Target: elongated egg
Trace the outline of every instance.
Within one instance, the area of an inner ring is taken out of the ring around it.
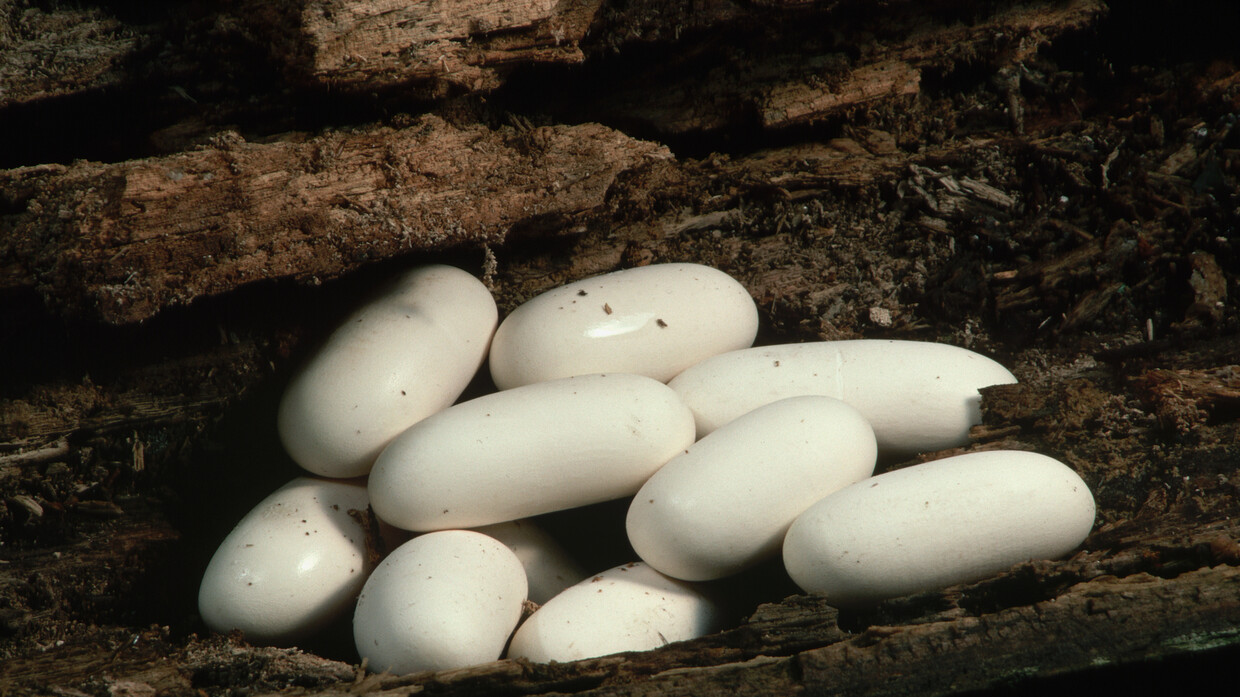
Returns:
[[[872,429],[858,411],[837,399],[821,396],[802,396],[777,401],[741,416],[702,439],[659,469],[636,494],[627,513],[627,530],[631,544],[642,559],[660,572],[683,580],[704,581],[731,575],[779,553],[788,526],[808,507],[830,493],[872,475],[876,459],[876,445]]]
[[[502,389],[559,378],[594,373],[635,373],[665,381],[709,356],[750,346],[757,334],[758,318],[754,301],[745,288],[722,271],[698,264],[670,263],[633,268],[581,280],[548,291],[524,303],[503,321],[496,333],[490,352],[490,368],[495,384]]]
[[[1020,451],[987,451],[951,457],[882,474],[837,491],[810,507],[789,527],[782,554],[789,576],[805,591],[825,595],[829,602],[843,606],[867,603],[980,579],[1027,560],[1059,558],[1075,549],[1091,531],[1096,508],[1089,488],[1071,468],[1045,455]]]
[[[812,394],[834,397],[854,406],[873,426],[880,453],[898,457],[965,445],[970,427],[981,422],[979,387],[1017,382],[1012,374],[996,361],[956,346],[926,342],[883,340],[855,340],[756,347],[714,356],[684,371],[669,383],[694,412],[699,439],[741,415],[765,404],[788,397]]]
[[[380,452],[393,438],[414,423],[452,404],[473,378],[485,358],[499,315],[489,291],[477,278],[452,266],[432,265],[410,271],[346,320],[292,379],[281,401],[277,418],[278,431],[285,449],[302,467],[315,474],[334,478],[366,475]]]
[[[374,510],[382,520],[402,528],[419,531],[477,527],[633,495],[656,470],[694,441],[693,416],[672,390],[657,380],[633,374],[598,374],[537,383],[480,397],[454,406],[416,424],[396,438],[377,460],[368,482]]]

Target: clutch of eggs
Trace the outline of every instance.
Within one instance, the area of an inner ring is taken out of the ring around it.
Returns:
[[[967,445],[969,428],[981,422],[979,388],[1016,381],[1007,368],[963,348],[929,342],[860,340],[753,347],[759,315],[745,287],[720,271],[696,264],[662,264],[605,274],[556,288],[527,301],[500,323],[494,301],[482,282],[460,269],[433,265],[408,272],[352,315],[292,377],[279,409],[277,428],[287,451],[306,470],[323,478],[300,477],[259,504],[223,542],[205,572],[198,601],[205,624],[217,631],[242,630],[252,642],[292,645],[352,611],[355,645],[372,669],[399,672],[462,667],[507,655],[535,661],[566,661],[656,646],[717,631],[729,622],[710,582],[780,555],[794,583],[841,606],[869,603],[982,578],[1029,559],[1060,557],[1078,546],[1092,528],[1095,507],[1088,487],[1069,467],[1036,453],[990,452],[969,454],[872,476],[878,456],[897,457]],[[582,569],[530,516],[632,496],[624,525],[640,560],[605,570]],[[368,508],[385,524],[409,531],[388,538],[391,553],[376,567],[367,554]],[[453,405],[487,359],[497,392]],[[529,598],[542,606],[517,626]]]

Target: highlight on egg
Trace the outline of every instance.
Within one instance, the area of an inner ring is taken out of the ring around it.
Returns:
[[[632,268],[584,279],[547,291],[520,306],[501,322],[491,346],[489,365],[494,382],[501,390],[537,382],[593,373],[634,373],[665,382],[690,366],[713,355],[750,346],[756,337],[758,322],[757,308],[746,288],[725,273],[701,264],[669,263]]]
[[[365,483],[359,480],[328,480],[300,476],[268,496],[247,513],[222,542],[205,569],[198,596],[199,614],[210,629],[224,633],[239,629],[250,643],[290,646],[307,639],[336,620],[347,615],[371,568],[366,551],[366,530],[354,515],[367,511],[369,505]]]

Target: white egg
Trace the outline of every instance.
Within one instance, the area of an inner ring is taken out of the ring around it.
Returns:
[[[714,356],[686,370],[669,383],[695,413],[699,438],[741,415],[770,402],[789,397],[810,394],[825,395],[845,401],[863,414],[873,427],[880,453],[901,457],[968,444],[968,429],[981,422],[979,387],[1017,382],[1012,374],[997,362],[962,348],[936,343],[886,340],[856,340],[757,347]]]
[[[472,531],[451,530],[418,536],[395,550],[382,562],[367,581],[358,600],[354,618],[354,639],[359,655],[367,660],[370,671],[403,674],[427,670],[445,670],[498,660],[520,617],[527,590],[525,570],[510,548],[488,536]]]
[[[650,650],[672,642],[696,638],[722,629],[726,622],[725,613],[715,601],[693,585],[664,576],[642,563],[632,563],[608,570],[581,582],[551,599],[524,622],[513,637],[508,652],[509,658],[522,658],[536,662],[566,662],[621,652]]]
[[[549,291],[526,302],[505,319],[497,331],[490,351],[490,368],[495,384],[502,389],[576,375],[617,372],[641,374],[664,381],[709,356],[750,346],[756,335],[758,319],[754,301],[744,287],[722,271],[698,264],[674,263],[634,268],[585,279]]]
[[[832,604],[843,606],[866,603],[981,579],[1028,560],[1057,558],[1074,550],[1091,531],[1096,510],[1090,489],[1072,469],[1045,455],[1018,451],[988,451],[957,456],[886,473],[847,487],[814,504],[790,526],[782,552],[788,574],[804,591],[825,595]]]
[[[267,497],[243,518],[221,544],[206,569],[199,591],[199,612],[209,628],[222,633],[240,629],[250,643],[290,646],[303,640],[336,619],[347,615],[370,570],[366,559],[365,528],[349,511],[366,515],[368,503],[365,485],[359,481],[334,481],[299,477]]]
[[[454,403],[484,361],[499,316],[492,295],[478,279],[460,269],[437,265],[419,268],[402,276],[389,289],[350,317],[292,379],[279,407],[278,430],[286,451],[304,468],[321,476],[346,477],[365,475],[379,453],[391,439],[414,423]]]
[[[659,572],[692,582],[710,580],[736,573],[778,553],[789,525],[807,508],[826,495],[870,476],[875,466],[876,446],[872,429],[858,411],[837,399],[821,396],[803,396],[781,400],[759,408],[728,423],[671,460],[648,480],[631,502],[627,518],[628,539],[640,557]]]
[[[453,406],[418,423],[397,437],[377,460],[368,482],[374,510],[381,519],[399,527],[418,531],[476,527],[633,495],[653,472],[694,441],[694,417],[669,387],[651,378],[628,374],[576,376],[502,391]]]
[[[559,543],[540,527],[530,520],[518,520],[477,528],[476,531],[490,536],[504,544],[512,550],[525,568],[529,585],[528,600],[541,604],[586,577],[586,573]]]

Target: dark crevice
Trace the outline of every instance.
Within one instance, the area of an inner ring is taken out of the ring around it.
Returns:
[[[1054,599],[1069,587],[1079,582],[1081,578],[1070,570],[1061,571],[1048,575],[1040,573],[1030,566],[1023,566],[996,579],[980,583],[970,588],[957,599],[956,604],[976,616],[993,613],[1014,607],[1029,606]]]
[[[951,597],[939,591],[929,591],[884,601],[866,606],[859,606],[840,609],[838,623],[840,629],[853,634],[861,634],[875,627],[915,624],[934,621],[943,613],[951,611],[955,606]]]
[[[77,159],[109,162],[143,157],[155,154],[147,141],[148,134],[175,121],[178,111],[156,103],[147,85],[132,85],[124,87],[97,88],[9,106],[0,112],[0,133],[24,135],[8,141],[0,151],[0,169],[39,164],[67,164]]]
[[[1183,654],[1155,661],[1121,663],[1116,665],[1078,670],[1062,675],[1032,678],[1013,678],[1009,683],[983,690],[958,693],[961,697],[1044,697],[1045,695],[1095,697],[1099,695],[1185,695],[1218,693],[1224,676],[1231,675],[1240,656],[1240,646],[1234,645]]]
[[[290,339],[312,343],[325,337],[338,321],[386,281],[414,264],[445,263],[474,271],[482,268],[482,254],[475,250],[441,253],[423,253],[377,261],[354,273],[324,282],[270,280],[247,284],[219,296],[201,296],[188,305],[169,306],[144,322],[119,326],[62,315],[54,309],[48,309],[38,294],[31,288],[11,289],[0,295],[6,318],[0,329],[0,354],[13,362],[30,367],[19,374],[6,375],[0,383],[0,398],[21,397],[30,386],[59,380],[77,382],[85,376],[99,385],[123,377],[133,367],[200,354],[204,347],[237,345],[253,335],[265,335],[275,318],[298,336]]]

